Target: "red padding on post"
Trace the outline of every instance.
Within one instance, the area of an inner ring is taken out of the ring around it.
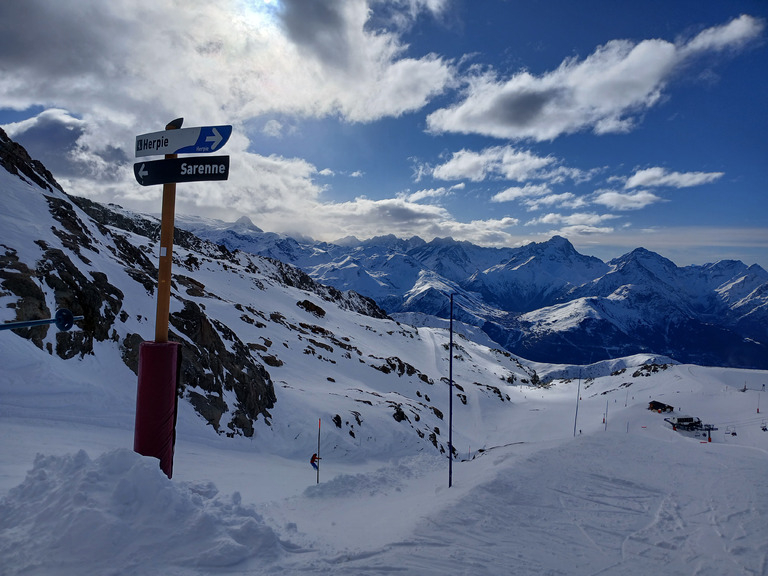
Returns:
[[[175,440],[175,432],[177,397],[176,393],[178,373],[178,362],[180,358],[180,344],[173,342],[144,342],[140,344],[134,446],[134,451],[142,455],[159,458],[161,468],[168,478],[172,478],[173,456]]]

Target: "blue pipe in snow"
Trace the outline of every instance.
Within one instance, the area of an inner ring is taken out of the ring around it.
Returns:
[[[37,320],[12,322],[0,324],[0,330],[23,328],[45,325],[50,324],[55,324],[60,331],[67,331],[72,328],[75,321],[83,320],[85,316],[74,316],[70,310],[66,309],[58,309],[54,318]]]

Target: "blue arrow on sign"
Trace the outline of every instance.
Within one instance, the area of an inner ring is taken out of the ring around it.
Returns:
[[[208,126],[199,128],[200,133],[195,144],[178,149],[175,153],[179,154],[188,153],[207,153],[214,152],[225,145],[231,134],[233,128],[229,125],[224,126]]]
[[[158,155],[194,153],[209,153],[218,151],[226,144],[232,132],[232,125],[220,125],[178,129],[145,134],[136,137],[135,156],[140,157]]]

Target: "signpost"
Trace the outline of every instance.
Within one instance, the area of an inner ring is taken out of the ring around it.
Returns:
[[[226,144],[232,132],[232,126],[211,126],[181,129],[183,118],[178,118],[167,125],[165,131],[136,136],[135,157],[165,155],[165,159],[134,163],[134,176],[141,186],[163,185],[155,342],[142,342],[140,348],[134,450],[140,454],[159,458],[161,468],[171,479],[178,395],[176,393],[181,367],[180,344],[168,341],[168,327],[169,319],[176,183],[181,182],[227,180],[229,175],[229,156],[195,157],[178,158],[177,154],[216,152]]]
[[[194,157],[176,158],[143,162],[134,164],[134,174],[138,183],[144,186],[148,186],[160,184],[201,181],[227,180],[229,175],[229,156],[216,156],[210,157],[198,156]]]
[[[232,125],[223,125],[189,128],[167,129],[163,131],[140,135],[136,137],[135,150],[135,157],[153,156],[166,154],[209,153],[217,151],[227,143],[232,131]]]

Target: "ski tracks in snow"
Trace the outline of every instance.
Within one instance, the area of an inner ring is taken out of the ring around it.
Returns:
[[[310,553],[290,566],[300,573],[369,574],[470,575],[474,576],[508,574],[562,576],[689,574],[699,576],[766,575],[765,531],[768,488],[757,479],[765,476],[765,463],[754,452],[721,445],[703,446],[693,441],[681,447],[688,452],[685,466],[679,465],[680,444],[608,433],[550,445],[531,453],[531,446],[509,446],[492,459],[462,463],[462,475],[472,470],[487,479],[459,493],[446,491],[447,503],[389,542],[345,551]],[[609,445],[622,444],[609,460],[603,457]],[[713,474],[722,465],[733,471],[731,475]],[[393,506],[402,497],[391,492]],[[413,487],[402,485],[404,497]]]

